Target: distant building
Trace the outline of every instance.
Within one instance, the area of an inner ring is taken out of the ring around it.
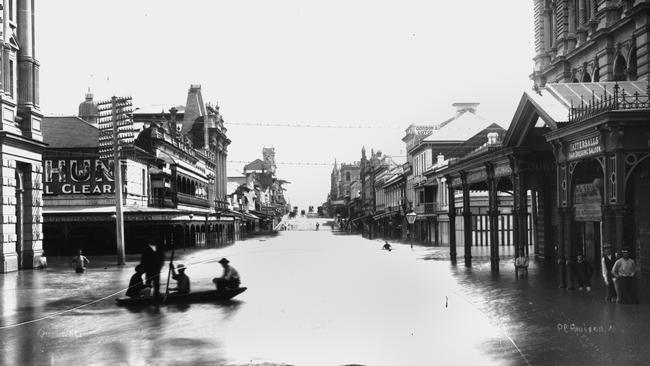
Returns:
[[[98,123],[99,113],[97,105],[93,99],[93,94],[88,90],[85,97],[84,101],[80,103],[78,110],[78,117],[83,120],[91,124],[95,125]]]

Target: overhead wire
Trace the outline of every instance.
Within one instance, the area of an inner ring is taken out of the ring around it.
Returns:
[[[347,129],[404,129],[403,124],[383,124],[379,125],[363,124],[333,124],[329,123],[321,124],[289,123],[275,122],[230,122],[224,121],[224,123],[228,125],[239,126],[270,127],[279,127],[302,128],[318,128]]]

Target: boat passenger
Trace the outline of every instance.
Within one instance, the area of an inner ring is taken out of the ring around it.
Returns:
[[[150,295],[151,288],[150,286],[146,286],[141,276],[145,273],[144,268],[140,263],[135,268],[135,274],[131,277],[128,288],[126,292],[126,296],[133,298],[148,297],[149,293]]]
[[[213,283],[217,286],[217,290],[224,290],[230,288],[238,288],[240,284],[240,278],[239,274],[236,269],[229,265],[229,260],[222,258],[219,262],[223,268],[223,273],[221,277],[213,279]]]
[[[170,291],[174,291],[178,293],[185,294],[190,293],[190,281],[189,277],[185,273],[186,267],[182,264],[178,264],[175,268],[173,264],[170,264],[172,271],[172,279],[177,280],[177,286],[173,288],[170,288]]]

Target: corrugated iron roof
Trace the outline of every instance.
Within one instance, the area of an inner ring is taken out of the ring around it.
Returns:
[[[42,123],[42,127],[43,141],[48,144],[50,148],[97,148],[99,143],[99,130],[96,126],[92,125],[76,116],[48,116],[43,118]]]

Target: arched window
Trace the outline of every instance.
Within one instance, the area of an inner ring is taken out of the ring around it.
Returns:
[[[583,73],[582,82],[591,82],[591,78],[590,75],[586,72]]]
[[[628,64],[627,71],[628,80],[636,80],[637,78],[636,67],[637,69],[637,58],[636,47],[633,47],[630,52],[629,55],[629,60]]]
[[[625,59],[622,55],[618,55],[615,60],[614,65],[614,81],[626,81],[627,79],[627,64]]]

